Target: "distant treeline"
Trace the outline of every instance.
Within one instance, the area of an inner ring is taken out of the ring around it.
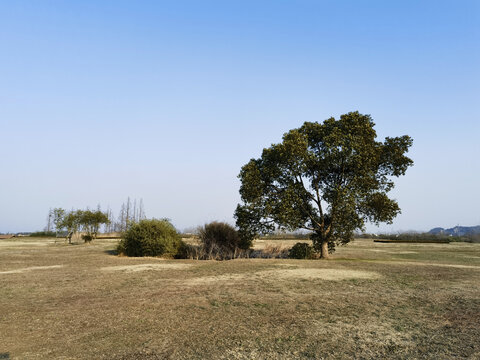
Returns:
[[[39,232],[35,232],[28,234],[28,236],[33,237],[56,237],[56,233],[52,231],[37,231]]]
[[[420,242],[470,242],[468,243],[480,242],[480,234],[476,234],[460,236],[451,236],[442,234],[420,233],[409,233],[387,234],[370,234],[366,233],[357,235],[357,239],[358,238],[381,239],[403,241]]]
[[[306,240],[310,239],[310,233],[298,232],[291,232],[287,233],[275,232],[276,233],[259,236],[259,239],[264,240]],[[189,228],[188,231],[184,231],[184,232],[180,234],[182,238],[198,238],[198,233],[197,229]]]
[[[454,236],[426,233],[416,233],[408,232],[410,233],[388,234],[376,234],[368,233],[356,234],[354,238],[373,239],[382,239],[394,241],[423,242],[468,242],[472,243],[476,242],[480,242],[480,234],[460,236]],[[265,240],[310,240],[310,233],[275,233],[261,236],[258,239]],[[182,238],[196,238],[198,235],[191,233],[181,233]]]
[[[122,232],[126,231],[130,224],[137,223],[141,220],[146,219],[146,216],[144,208],[143,199],[138,200],[136,199],[131,200],[129,196],[126,202],[122,203],[122,204],[117,217],[115,216],[113,211],[109,208],[102,212],[100,204],[97,207],[97,211],[105,214],[107,221],[102,223],[103,233]],[[59,226],[61,219],[69,211],[59,208],[50,208],[46,218],[46,225],[43,231],[37,232],[34,234],[43,234],[41,235],[29,235],[32,236],[51,236],[49,235],[43,235],[53,233],[54,237],[57,233],[63,229]],[[90,211],[88,207],[85,211]]]

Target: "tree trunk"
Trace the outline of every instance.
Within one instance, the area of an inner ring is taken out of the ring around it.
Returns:
[[[329,259],[328,245],[328,241],[322,241],[321,246],[321,254],[320,258],[323,259]]]
[[[320,250],[320,258],[323,259],[327,259],[329,258],[328,245],[327,234],[320,229],[311,234],[310,237],[313,243],[314,247],[316,251]],[[319,250],[319,246],[320,244],[320,248]]]

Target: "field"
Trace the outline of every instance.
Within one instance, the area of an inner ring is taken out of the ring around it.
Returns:
[[[165,260],[154,258],[128,258],[114,256],[115,240],[97,240],[90,244],[69,245],[49,239],[18,238],[0,241],[0,359],[286,359],[297,358],[314,359],[373,358],[480,359],[480,244],[457,243],[443,244],[384,244],[362,239],[340,248],[330,261],[309,260],[251,259],[224,261]],[[275,244],[292,245],[295,241],[257,241],[256,249]]]

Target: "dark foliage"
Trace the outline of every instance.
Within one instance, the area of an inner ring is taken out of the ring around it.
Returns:
[[[236,229],[232,226],[223,222],[212,222],[199,229],[199,238],[202,244],[203,250],[206,255],[211,258],[230,259],[236,257],[236,254],[249,248],[251,243],[250,241],[243,241]]]
[[[313,247],[307,243],[298,242],[291,248],[289,252],[288,257],[292,259],[311,259],[315,257],[315,252]]]
[[[442,234],[420,233],[401,233],[397,234],[387,234],[369,235],[370,238],[377,239],[383,239],[399,241],[410,242],[468,242],[472,243],[476,242],[480,242],[480,234],[472,234],[460,236],[453,236]]]
[[[28,235],[31,237],[55,237],[56,235],[56,233],[55,232],[42,231],[38,232],[34,232]]]
[[[237,207],[235,214],[240,236],[250,240],[261,234],[271,233],[277,228],[290,231],[301,229],[309,231],[316,251],[321,252],[321,257],[326,258],[336,245],[351,242],[355,230],[364,229],[366,221],[378,224],[382,222],[391,223],[400,210],[396,201],[386,195],[394,186],[393,178],[404,174],[413,163],[406,155],[413,141],[408,135],[392,138],[388,137],[382,142],[377,140],[372,117],[356,112],[352,112],[341,116],[339,120],[331,118],[321,123],[306,122],[300,127],[284,134],[282,142],[264,149],[260,158],[251,160],[243,166],[239,175],[241,182],[240,193],[242,202]]]
[[[80,237],[84,240],[85,243],[90,243],[94,238],[93,236],[88,234],[85,234]]]
[[[159,220],[155,218],[150,220],[142,220],[138,223],[134,224],[125,232],[124,237],[120,242],[117,249],[118,253],[133,257],[152,256],[176,257],[182,248],[182,242],[180,237],[173,225],[166,219]]]

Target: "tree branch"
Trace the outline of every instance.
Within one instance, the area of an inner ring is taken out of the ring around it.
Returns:
[[[313,225],[318,225],[316,226],[321,227],[321,225],[309,210],[305,208],[303,202],[300,202],[300,206],[301,206],[303,210],[311,220]],[[316,201],[314,197],[305,187],[303,180],[301,176],[299,176],[299,180],[298,181],[297,176],[295,176],[295,179],[296,183],[301,185],[304,191],[304,194],[306,194],[308,198],[313,199],[311,200]],[[307,200],[308,202],[308,199],[304,199]],[[301,194],[300,197],[302,197]]]
[[[321,201],[318,184],[315,181],[314,186],[316,193],[317,200],[316,202],[319,210],[321,222],[321,225],[323,228],[324,224],[324,217],[323,210],[321,205]]]

